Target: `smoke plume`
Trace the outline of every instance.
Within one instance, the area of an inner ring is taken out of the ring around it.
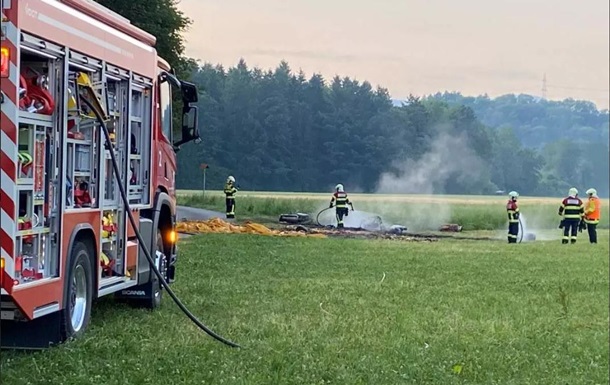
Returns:
[[[405,159],[396,162],[392,165],[395,172],[388,172],[381,174],[376,193],[399,194],[444,194],[445,183],[451,179],[459,183],[471,183],[481,180],[481,175],[487,169],[484,163],[470,147],[466,135],[451,135],[447,133],[440,133],[432,143],[430,150],[418,159]],[[449,221],[451,217],[451,206],[438,201],[433,204],[419,203],[405,205],[400,215],[410,230],[437,230],[439,226]],[[380,212],[387,211],[380,207]]]

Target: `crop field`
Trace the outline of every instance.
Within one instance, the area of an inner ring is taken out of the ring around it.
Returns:
[[[442,240],[437,242],[415,242],[339,239],[286,238],[236,234],[207,234],[181,239],[175,292],[197,317],[217,332],[242,346],[239,350],[218,343],[196,328],[165,295],[161,309],[153,313],[116,304],[111,298],[101,300],[94,307],[92,324],[84,337],[40,353],[2,352],[0,359],[2,384],[126,385],[133,384],[481,384],[608,384],[608,251],[608,230],[601,230],[599,244],[562,245],[554,240],[511,245],[497,241]]]
[[[507,220],[505,206],[507,200],[506,196],[417,195],[356,194],[348,194],[356,210],[348,219],[354,224],[366,217],[378,215],[387,223],[404,225],[413,230],[433,230],[446,223],[455,223],[463,226],[464,230],[497,231],[505,229]],[[315,216],[329,204],[331,194],[257,192],[239,191],[236,200],[236,210],[237,218],[266,217],[275,221],[280,214],[302,212]],[[518,199],[525,224],[530,230],[556,230],[560,219],[557,213],[562,198],[524,197]],[[219,191],[206,191],[205,197],[200,191],[179,190],[177,195],[179,204],[209,209],[224,212],[224,195]],[[599,228],[609,228],[609,199],[602,199],[602,218]],[[333,221],[333,214],[329,210],[320,218],[329,223]]]
[[[508,198],[504,195],[491,195],[487,196],[471,195],[444,195],[440,194],[436,195],[418,194],[371,194],[349,193],[349,197],[356,201],[383,201],[401,203],[437,203],[460,204],[474,204],[483,205],[498,204],[502,205]],[[248,198],[300,199],[326,201],[330,199],[331,193],[309,193],[287,192],[271,192],[239,191],[237,195]],[[519,201],[528,204],[551,204],[555,205],[562,200],[556,197],[520,197]],[[178,190],[176,194],[180,197],[203,195],[202,190]],[[206,190],[206,195],[224,197],[222,191],[212,190]],[[609,200],[604,198],[602,201],[607,204]]]

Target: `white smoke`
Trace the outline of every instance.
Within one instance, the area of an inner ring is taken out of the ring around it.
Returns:
[[[556,240],[561,238],[561,234],[559,228],[555,231],[544,230],[546,226],[545,225],[545,220],[541,217],[536,217],[538,216],[528,214],[527,219],[525,215],[521,214],[520,216],[521,222],[519,238],[521,238],[521,231],[523,234],[523,242],[527,242],[527,234],[534,234],[537,240]]]
[[[463,181],[469,179],[479,180],[481,171],[484,167],[482,160],[470,148],[465,134],[454,136],[447,133],[442,133],[431,143],[431,149],[418,160],[407,159],[392,165],[399,170],[398,174],[387,172],[382,174],[378,184],[377,193],[427,194],[444,193],[439,190],[450,177],[457,176],[457,181]]]
[[[449,178],[454,178],[459,182],[469,182],[482,180],[481,175],[486,168],[483,160],[470,148],[466,134],[454,135],[443,132],[432,142],[430,150],[418,159],[405,159],[394,163],[393,168],[399,172],[388,172],[381,174],[376,193],[401,194],[436,194],[443,193],[442,189]],[[438,230],[439,226],[448,222],[452,213],[450,205],[438,203],[429,206],[425,204],[417,204],[405,205],[404,212],[400,213],[404,223],[408,226],[409,230]],[[386,211],[380,206],[380,212]]]

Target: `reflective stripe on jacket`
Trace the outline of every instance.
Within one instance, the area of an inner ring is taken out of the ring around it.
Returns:
[[[336,208],[347,208],[347,204],[349,204],[349,200],[346,193],[344,192],[336,192],[331,199],[331,204],[334,200],[336,202],[335,205]]]
[[[237,191],[233,184],[229,183],[227,183],[224,188],[224,191],[226,198],[234,198]]]
[[[583,218],[585,213],[584,210],[584,203],[580,198],[571,196],[563,199],[562,203],[559,208],[559,214],[562,215],[566,219],[579,219]]]
[[[519,209],[517,203],[511,200],[509,200],[506,206],[509,223],[518,223],[519,221]]]

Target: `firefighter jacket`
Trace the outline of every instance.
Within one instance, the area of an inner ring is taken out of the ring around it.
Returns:
[[[601,200],[597,197],[590,197],[587,202],[585,206],[585,222],[589,224],[598,224],[600,220],[601,214]]]
[[[234,199],[237,191],[237,188],[231,183],[226,183],[224,189],[224,193],[227,199]]]
[[[335,192],[332,197],[330,204],[332,208],[333,203],[335,203],[335,207],[339,209],[342,208],[347,208],[347,205],[352,205],[346,193],[344,192]]]
[[[518,206],[516,201],[513,201],[511,198],[507,203],[506,207],[509,223],[518,223],[519,221],[519,215],[520,215]]]
[[[559,215],[563,215],[564,219],[578,220],[583,219],[585,213],[584,208],[584,202],[579,198],[570,196],[563,199],[558,211]]]

